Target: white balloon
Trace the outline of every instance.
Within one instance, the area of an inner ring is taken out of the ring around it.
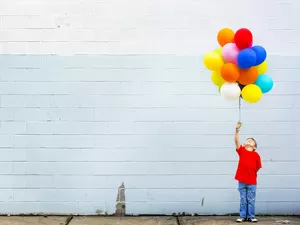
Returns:
[[[221,88],[220,91],[222,97],[227,100],[235,100],[239,98],[241,93],[241,90],[238,84],[236,83],[230,83],[226,82],[228,83],[224,83]]]

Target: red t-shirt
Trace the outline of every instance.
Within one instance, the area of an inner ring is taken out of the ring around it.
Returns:
[[[244,146],[241,145],[239,149],[235,149],[239,155],[239,160],[238,167],[236,172],[235,179],[243,183],[255,185],[257,184],[257,173],[260,168],[262,168],[261,160],[259,155],[257,152],[253,151],[247,151]]]

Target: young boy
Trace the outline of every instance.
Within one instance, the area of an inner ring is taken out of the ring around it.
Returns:
[[[257,173],[262,166],[261,161],[259,154],[255,151],[257,147],[256,139],[250,138],[247,139],[244,145],[240,145],[239,136],[238,134],[241,126],[241,122],[236,125],[236,131],[234,136],[234,140],[236,145],[236,150],[239,156],[239,160],[238,167],[236,173],[235,178],[238,182],[238,189],[240,193],[240,217],[235,221],[240,222],[249,221],[253,222],[257,222],[257,219],[255,217],[255,207],[256,193],[257,177]]]

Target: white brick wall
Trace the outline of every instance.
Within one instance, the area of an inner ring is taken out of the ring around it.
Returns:
[[[241,137],[253,136],[257,139],[264,166],[259,178],[257,213],[300,214],[300,193],[299,171],[300,157],[298,140],[300,135],[299,66],[299,2],[295,0],[234,1],[156,0],[147,1],[95,0],[0,0],[0,18],[1,22],[0,39],[0,151],[0,213],[66,213],[81,214],[114,213],[118,187],[125,182],[127,213],[165,213],[182,212],[206,214],[238,213],[239,202],[236,183],[233,179],[237,163],[232,134],[238,115],[236,102],[230,103],[221,99],[211,82],[209,72],[203,68],[202,57],[204,53],[217,47],[216,35],[218,30],[226,26],[234,28],[247,27],[253,31],[256,43],[264,46],[268,49],[269,73],[276,81],[276,88],[255,105],[242,104],[244,125]]]

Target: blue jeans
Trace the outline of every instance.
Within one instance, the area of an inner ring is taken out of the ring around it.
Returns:
[[[240,217],[243,218],[255,218],[255,209],[256,191],[256,185],[251,185],[239,182],[238,191],[239,189],[240,195]]]

